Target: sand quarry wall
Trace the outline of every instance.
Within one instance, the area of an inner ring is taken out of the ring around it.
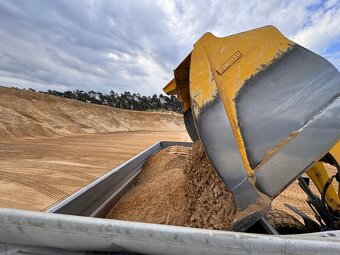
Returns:
[[[185,130],[182,115],[169,112],[143,112],[118,109],[106,106],[97,105],[30,91],[12,88],[0,87],[0,139],[22,138],[33,137],[49,137],[80,134],[122,131],[181,131]]]

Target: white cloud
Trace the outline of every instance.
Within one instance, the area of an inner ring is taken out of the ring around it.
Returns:
[[[311,14],[310,18],[310,22],[305,26],[298,30],[293,39],[300,44],[314,51],[321,53],[325,53],[327,49],[331,44],[336,43],[340,43],[340,6],[335,6],[333,2],[325,6],[325,8],[320,9]]]
[[[283,0],[260,1],[252,0],[226,1],[198,0],[194,1],[172,0],[149,0],[139,1],[125,0],[123,5],[120,1],[107,1],[83,0],[79,1],[55,0],[46,1],[34,0],[16,1],[2,0],[0,4],[0,36],[2,40],[0,46],[0,83],[15,83],[22,87],[32,87],[42,90],[54,88],[67,89],[97,90],[107,92],[112,89],[118,92],[126,90],[147,94],[160,93],[162,88],[172,77],[174,68],[182,61],[191,50],[194,42],[208,30],[218,36],[225,36],[269,24],[274,25],[288,37],[326,57],[339,68],[339,58],[340,22],[339,1],[330,0],[326,2],[318,0],[297,1]]]

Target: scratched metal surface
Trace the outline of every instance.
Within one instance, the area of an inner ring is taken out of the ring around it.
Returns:
[[[265,67],[246,82],[237,95],[236,100],[236,104],[238,121],[244,141],[247,153],[248,159],[252,168],[254,168],[263,160],[265,153],[269,150],[274,148],[281,140],[286,138],[292,131],[298,131],[317,115],[337,97],[340,95],[340,74],[336,68],[325,59],[310,51],[298,45],[294,45],[291,50],[284,54],[279,59],[274,59],[272,63]],[[327,130],[322,130],[327,137]],[[327,146],[319,150],[326,150]]]
[[[68,251],[77,251],[130,252],[146,254],[171,254],[175,255],[182,254],[196,255],[211,254],[303,254],[309,255],[318,254],[340,254],[340,231],[325,232],[300,235],[275,236],[211,230],[152,224],[86,217],[78,216],[0,208],[0,243],[18,246],[34,246],[40,248],[62,249]],[[0,244],[0,253],[5,254],[6,246]],[[36,249],[34,254],[40,254]]]

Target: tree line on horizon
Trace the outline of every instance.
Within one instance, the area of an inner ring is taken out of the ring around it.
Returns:
[[[107,94],[93,91],[85,92],[81,90],[60,92],[55,90],[49,90],[46,92],[39,91],[43,93],[66,98],[82,101],[84,102],[110,106],[113,107],[122,109],[142,111],[158,111],[156,110],[171,111],[182,113],[183,111],[183,103],[178,101],[176,96],[159,95],[155,94],[151,96],[146,96],[126,91],[120,94],[115,92],[111,90],[110,94]]]

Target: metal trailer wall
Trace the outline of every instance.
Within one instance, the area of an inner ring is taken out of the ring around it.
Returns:
[[[175,255],[184,254],[192,255],[215,254],[303,254],[309,255],[318,254],[340,254],[340,231],[302,235],[296,235],[278,236],[221,231],[142,223],[87,217],[28,211],[0,208],[0,242],[9,244],[24,245],[54,248],[77,251],[127,251],[145,254],[171,254]]]
[[[94,181],[79,191],[47,210],[49,212],[72,215],[96,217],[103,217],[107,212],[118,199],[127,190],[137,177],[146,159],[153,154],[167,147],[176,145],[179,146],[184,146],[191,147],[193,143],[187,142],[159,141],[148,148]]]
[[[90,251],[115,252],[131,252],[149,254],[263,254],[340,254],[340,231],[323,232],[310,234],[279,236],[223,231],[219,231],[144,223],[105,219],[85,216],[102,216],[120,195],[131,185],[138,174],[146,158],[161,149],[171,145],[178,145],[191,146],[191,143],[159,142],[149,148],[100,178],[47,211],[51,213],[41,212],[36,212],[4,208],[0,208],[0,254],[97,254]]]

